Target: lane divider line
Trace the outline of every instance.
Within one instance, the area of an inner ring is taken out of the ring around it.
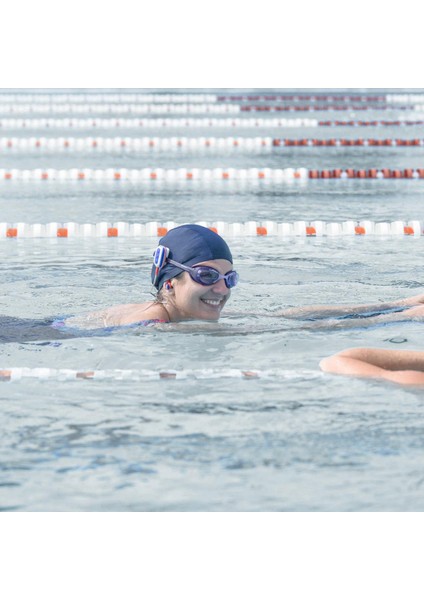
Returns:
[[[216,94],[203,94],[201,93],[189,94],[180,93],[176,94],[171,94],[163,93],[159,94],[137,93],[82,93],[78,92],[66,93],[48,92],[50,93],[0,93],[0,103],[74,103],[78,104],[87,103],[194,103],[199,102],[210,103],[218,101]]]
[[[278,118],[244,117],[222,118],[207,117],[199,118],[195,117],[171,118],[167,117],[159,118],[154,117],[146,118],[93,118],[0,118],[0,129],[22,129],[31,130],[38,129],[42,130],[49,129],[111,129],[124,128],[128,129],[147,128],[225,128],[272,128],[325,127],[359,127],[368,126],[373,127],[390,126],[424,126],[424,120],[406,120],[401,119],[393,120],[320,120],[312,118]]]
[[[82,370],[46,368],[11,367],[13,368],[0,368],[0,382],[17,382],[28,379],[44,381],[54,380],[59,381],[95,380],[118,381],[150,381],[163,379],[168,380],[181,380],[236,379],[253,380],[262,379],[285,380],[289,379],[320,378],[324,376],[321,372],[310,370],[285,370],[281,369],[269,370],[263,370],[213,369],[181,370],[150,370],[120,369],[94,370],[86,369]]]
[[[306,221],[301,220],[290,223],[271,221],[248,221],[244,223],[230,223],[219,221],[212,223],[202,222],[198,223],[224,236],[254,236],[263,237],[268,236],[291,237],[295,236],[306,237],[361,235],[386,236],[411,236],[418,237],[424,234],[423,225],[419,220],[384,222],[378,222],[367,220],[358,221],[350,220],[342,222]],[[163,237],[170,230],[178,226],[178,223],[170,221],[163,223],[156,222],[140,223],[132,223],[121,221],[116,223],[100,222],[93,224],[86,223],[82,224],[72,222],[62,223],[53,222],[45,224],[30,224],[22,222],[14,223],[0,222],[0,239],[33,238],[118,238]]]
[[[85,103],[81,104],[69,103],[14,103],[8,104],[0,102],[0,114],[10,115],[39,114],[89,115],[93,114],[114,115],[178,114],[194,114],[211,113],[219,114],[224,113],[237,114],[241,112],[265,112],[269,113],[288,112],[316,112],[339,111],[403,111],[420,112],[424,111],[424,105],[420,104],[403,105],[397,104],[386,104],[377,106],[365,104],[349,104],[267,105],[245,105],[225,103],[175,103],[171,104],[147,103],[134,104],[122,103]]]
[[[355,104],[328,104],[322,105],[310,104],[308,105],[264,105],[260,106],[248,105],[240,106],[240,111],[245,112],[314,112],[337,111],[374,111],[378,112],[383,111],[394,111],[399,110],[420,111],[424,111],[424,105],[409,105],[387,104],[381,105]],[[229,106],[236,106],[234,105],[226,105]]]
[[[386,126],[390,127],[397,126],[422,126],[424,122],[423,120],[407,120],[400,119],[396,120],[367,120],[369,121],[361,120],[338,120],[318,121],[317,126],[322,127],[331,127],[335,126],[348,127],[363,127],[361,126],[370,127],[375,127]]]
[[[168,114],[183,114],[224,113],[236,114],[241,112],[241,106],[236,104],[213,104],[198,103],[152,104],[144,103],[138,104],[116,103],[87,104],[57,103],[6,104],[0,103],[0,114],[22,115],[27,113],[50,114],[88,115],[93,114],[120,115]],[[410,107],[396,106],[394,110],[401,110],[405,109],[414,110],[414,106]]]
[[[271,94],[259,95],[255,94],[231,95],[217,95],[217,102],[318,102],[355,103],[353,102],[380,103],[400,102],[407,103],[424,102],[424,94],[383,94],[385,95],[353,94],[349,95],[341,93],[329,95],[325,93],[317,94]]]
[[[42,169],[6,169],[0,168],[0,180],[38,181],[93,181],[97,182],[112,181],[148,182],[160,180],[171,182],[196,180],[206,182],[221,180],[241,181],[264,180],[279,182],[290,180],[325,179],[424,179],[424,168],[369,168],[358,169],[346,168],[324,169],[290,168],[278,169],[265,167],[259,168],[240,169],[229,167],[220,167],[215,169],[193,168],[165,169],[161,168],[128,169],[124,168],[93,169],[89,168],[57,169],[50,168]]]
[[[24,129],[28,130],[39,129],[43,130],[47,128],[54,129],[87,129],[91,128],[102,129],[112,129],[121,128],[125,129],[150,128],[224,128],[250,128],[265,127],[269,128],[282,127],[318,127],[318,119],[302,118],[251,118],[247,117],[221,118],[208,117],[200,118],[191,117],[173,118],[166,117],[160,118],[97,118],[92,117],[88,118],[0,118],[0,129]]]
[[[219,102],[329,102],[346,103],[350,102],[387,103],[407,103],[424,102],[424,94],[420,93],[370,95],[366,94],[312,94],[240,94],[222,95],[199,93],[112,93],[89,93],[73,92],[69,93],[47,92],[37,93],[0,93],[0,103],[44,103],[48,102],[67,103],[121,103],[188,103],[203,102],[208,103]]]
[[[365,138],[360,138],[352,139],[344,138],[322,139],[306,138],[300,139],[274,138],[272,141],[273,146],[286,146],[303,147],[307,146],[318,147],[377,147],[409,147],[424,146],[424,139],[417,138],[411,139],[385,138],[387,139]]]
[[[94,150],[101,152],[134,150],[138,151],[155,150],[172,150],[191,149],[196,150],[200,148],[213,149],[239,149],[256,151],[263,148],[284,147],[356,147],[360,148],[373,147],[424,147],[424,138],[403,139],[395,138],[378,139],[374,138],[358,138],[354,139],[342,138],[321,139],[311,138],[301,138],[297,139],[287,138],[257,137],[143,137],[120,137],[115,137],[17,137],[0,137],[0,150],[22,150],[27,152],[32,149],[54,151],[63,150],[67,152]]]

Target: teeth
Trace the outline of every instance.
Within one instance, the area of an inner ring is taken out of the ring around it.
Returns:
[[[219,300],[207,300],[203,299],[203,302],[211,305],[216,306],[220,305],[221,301]]]

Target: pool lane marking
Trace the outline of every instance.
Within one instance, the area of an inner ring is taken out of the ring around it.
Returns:
[[[8,104],[0,103],[0,114],[17,116],[35,113],[40,114],[83,115],[87,117],[94,113],[99,115],[138,115],[161,114],[183,114],[222,113],[237,114],[244,110],[253,108],[248,106],[242,107],[236,104],[219,104],[213,103],[209,104],[201,103],[179,103],[149,104],[145,103],[135,104],[113,103],[88,104],[42,103],[26,104]],[[390,110],[415,110],[415,105],[409,106],[395,106]]]
[[[204,102],[208,103],[217,102],[217,96],[214,94],[204,94],[200,93],[188,94],[181,93],[175,94],[169,94],[163,93],[159,94],[137,93],[80,93],[76,92],[70,93],[44,92],[42,93],[0,93],[0,103],[74,103],[78,104],[87,103],[121,103],[125,102],[134,103],[191,103]],[[409,100],[402,100],[403,103]],[[385,101],[384,96],[381,101]]]
[[[107,129],[125,128],[129,129],[144,128],[204,128],[214,127],[219,128],[254,128],[258,127],[267,128],[328,127],[353,127],[410,126],[424,126],[424,120],[406,120],[402,119],[388,120],[320,120],[313,118],[270,118],[250,117],[246,116],[242,118],[234,117],[226,118],[222,117],[218,118],[209,117],[197,118],[192,117],[172,118],[167,117],[159,118],[154,117],[146,118],[11,118],[0,118],[0,129],[53,129],[57,128],[64,129],[82,129],[86,128]]]
[[[267,379],[276,380],[321,378],[323,374],[319,371],[307,370],[283,370],[279,369],[271,370],[206,369],[188,370],[133,370],[129,369],[85,370],[46,368],[10,367],[0,369],[0,382],[17,382],[26,379],[65,381],[90,380],[125,381],[182,380],[190,379],[195,380],[240,379],[247,380]]]
[[[0,114],[5,115],[17,116],[38,114],[45,115],[55,114],[68,116],[79,115],[89,116],[94,114],[111,116],[124,115],[191,114],[228,114],[251,113],[310,112],[347,111],[400,111],[423,112],[424,105],[420,104],[403,105],[399,104],[382,104],[378,105],[358,104],[326,104],[256,105],[252,104],[244,105],[229,103],[129,103],[57,103],[49,102],[47,103],[0,103]]]
[[[209,228],[220,235],[236,237],[243,236],[312,237],[362,235],[383,236],[408,236],[419,237],[424,234],[423,225],[419,220],[384,222],[347,220],[343,222],[307,221],[302,220],[289,223],[270,221],[248,221],[244,223],[231,223],[220,221],[210,223],[206,222],[199,222],[199,224]],[[126,238],[163,237],[170,230],[178,226],[177,222],[169,221],[162,223],[158,222],[134,223],[120,221],[113,223],[109,222],[85,223],[66,222],[62,223],[54,222],[43,224],[19,222],[15,223],[0,222],[0,239],[59,238],[63,239],[76,238]]]
[[[371,94],[329,94],[325,93],[313,94],[277,94],[273,93],[263,94],[232,94],[222,95],[198,93],[127,93],[87,93],[75,92],[69,93],[47,92],[38,92],[34,93],[0,93],[0,103],[41,103],[50,102],[75,103],[79,104],[92,102],[101,103],[119,103],[123,102],[138,103],[146,103],[229,102],[331,102],[346,103],[350,102],[367,103],[377,102],[386,103],[409,103],[424,102],[424,94],[418,93],[369,95]]]
[[[57,138],[37,137],[24,138],[20,137],[0,137],[0,150],[48,150],[52,151],[63,150],[67,152],[76,152],[91,149],[101,152],[131,150],[139,151],[152,150],[166,150],[197,149],[201,148],[222,150],[224,148],[256,151],[260,148],[291,147],[307,148],[348,147],[362,148],[373,147],[424,147],[424,138],[403,139],[395,138],[378,139],[374,138],[358,138],[354,139],[342,138],[321,139],[313,138],[299,138],[245,137],[229,137],[80,137],[61,137]]]
[[[23,181],[86,181],[101,182],[124,181],[143,183],[160,180],[169,183],[192,181],[200,181],[207,183],[214,181],[230,181],[238,183],[263,180],[279,183],[296,180],[323,179],[424,179],[424,168],[364,168],[360,169],[346,168],[321,169],[291,168],[278,169],[265,167],[257,168],[241,169],[229,167],[220,167],[215,169],[195,168],[183,168],[173,169],[153,168],[133,169],[119,168],[97,169],[86,168],[60,169],[47,168],[43,169],[8,169],[0,168],[0,181],[14,180]]]

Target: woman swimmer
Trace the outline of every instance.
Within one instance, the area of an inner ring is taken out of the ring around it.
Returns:
[[[136,325],[154,325],[158,323],[178,322],[190,320],[215,321],[219,319],[222,309],[231,295],[231,289],[238,283],[238,273],[232,269],[233,259],[228,245],[218,234],[207,228],[193,224],[186,224],[170,230],[161,240],[154,254],[154,262],[151,273],[152,283],[158,292],[155,301],[138,304],[128,304],[111,307],[85,316],[85,328],[114,327]],[[81,318],[71,317],[62,322],[66,328],[81,324]]]
[[[157,291],[156,299],[150,302],[114,306],[82,317],[73,317],[55,322],[53,326],[64,331],[74,327],[88,329],[157,324],[193,320],[216,321],[220,318],[222,310],[231,295],[231,289],[238,283],[238,274],[233,269],[233,259],[228,244],[216,233],[200,225],[188,224],[171,229],[161,240],[155,252],[151,275],[152,282]],[[424,318],[424,294],[387,303],[368,305],[340,306],[311,306],[288,308],[264,316],[313,321],[301,326],[308,329],[361,327]]]

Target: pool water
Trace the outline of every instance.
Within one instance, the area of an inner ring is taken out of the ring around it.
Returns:
[[[43,367],[84,370],[195,371],[206,375],[183,379],[125,380],[111,379],[63,381],[27,379],[0,383],[2,434],[0,440],[0,509],[21,511],[415,511],[423,509],[424,398],[422,389],[322,374],[317,366],[322,357],[351,346],[421,350],[421,323],[394,323],[382,327],[346,329],[310,329],[307,322],[278,318],[272,313],[283,307],[316,304],[379,302],[418,294],[422,290],[421,263],[424,237],[372,236],[307,238],[268,237],[228,237],[241,279],[219,324],[186,323],[156,328],[125,329],[106,336],[92,335],[72,338],[27,340],[25,336],[0,344],[0,367]],[[0,181],[0,221],[33,223],[121,221],[275,221],[370,219],[375,221],[424,220],[422,181],[317,181],[284,183],[257,182],[239,186],[227,181],[200,185],[196,182],[132,184],[120,183]],[[77,314],[117,303],[145,301],[150,298],[150,261],[157,239],[1,239],[0,314],[30,320]],[[2,151],[2,168],[200,167],[231,166],[244,169],[252,166],[324,168],[422,167],[424,148],[273,148],[264,152],[198,152],[67,153]],[[338,137],[422,137],[424,128],[382,129],[337,129]],[[293,129],[267,133],[276,137],[334,137],[334,132]],[[228,369],[266,371],[275,375],[256,378],[218,377]],[[205,133],[194,129],[179,134],[196,137]],[[208,131],[206,135],[231,135],[235,133]],[[117,135],[103,130],[95,135]],[[324,118],[342,118],[330,112]],[[170,135],[159,130],[151,135]],[[93,135],[85,131],[71,135]]]

